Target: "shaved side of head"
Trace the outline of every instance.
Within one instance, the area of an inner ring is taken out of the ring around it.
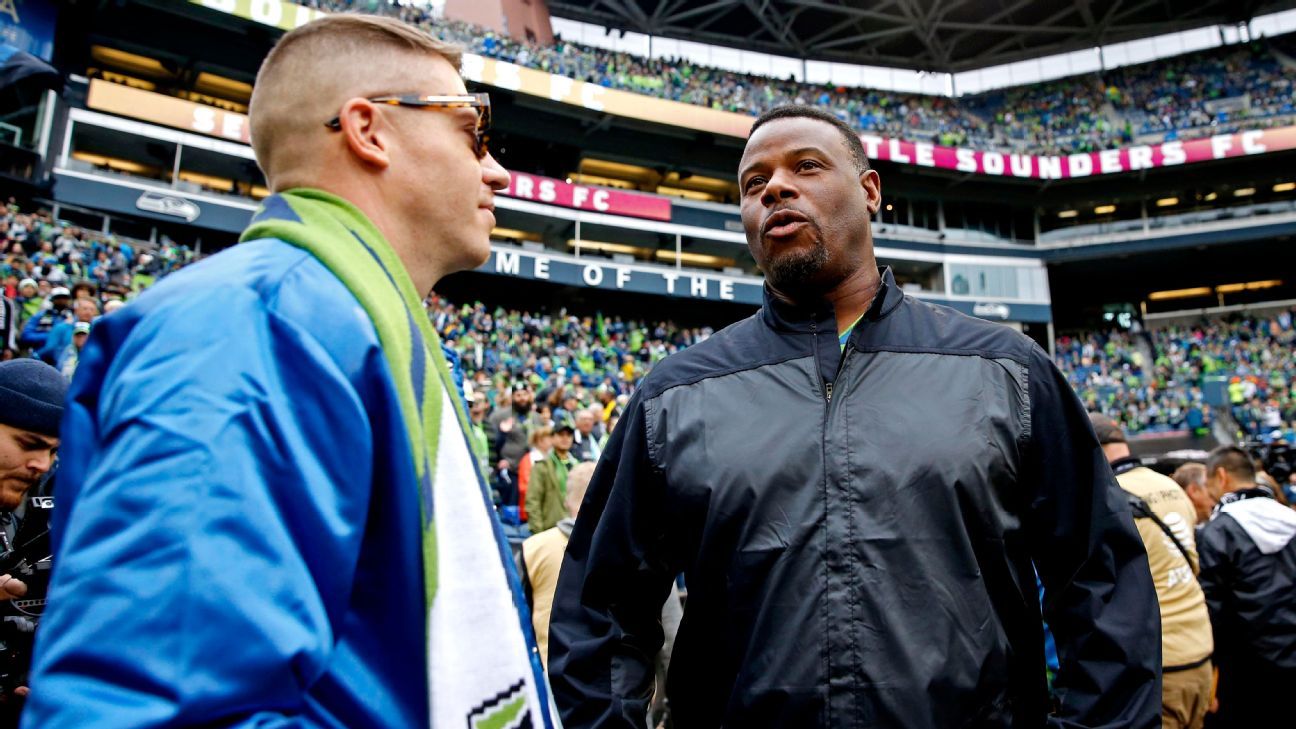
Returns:
[[[440,89],[417,89],[409,75],[408,61],[433,56],[446,60],[457,72],[463,54],[459,46],[436,39],[425,32],[393,18],[356,14],[335,14],[311,22],[285,34],[267,56],[258,73],[249,108],[251,142],[258,162],[272,189],[280,189],[276,181],[287,172],[296,170],[316,156],[318,135],[326,131],[324,126],[348,99],[398,93],[437,93]]]

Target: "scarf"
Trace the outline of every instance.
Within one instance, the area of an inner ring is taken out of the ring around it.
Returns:
[[[438,338],[406,269],[375,225],[349,202],[317,189],[294,189],[267,198],[240,240],[277,239],[311,253],[347,287],[374,326],[393,381],[413,457],[409,467],[418,486],[421,516],[430,720],[431,729],[550,729],[557,726],[515,567],[468,440],[469,424]],[[436,519],[438,509],[450,518]]]

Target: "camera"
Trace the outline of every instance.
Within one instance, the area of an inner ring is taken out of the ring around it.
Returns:
[[[31,664],[35,632],[45,605],[52,563],[52,553],[49,535],[49,525],[55,502],[52,492],[52,479],[47,478],[32,489],[20,510],[21,516],[11,538],[8,533],[9,525],[0,525],[5,531],[0,543],[5,550],[0,555],[0,575],[8,575],[25,583],[28,591],[22,598],[0,601],[0,727],[16,726],[23,699],[15,694],[15,689],[26,685]],[[11,521],[16,515],[7,515]]]
[[[1270,443],[1253,442],[1246,444],[1247,451],[1261,463],[1266,473],[1270,475],[1279,487],[1290,492],[1290,479],[1296,464],[1296,452],[1291,445],[1284,442]]]

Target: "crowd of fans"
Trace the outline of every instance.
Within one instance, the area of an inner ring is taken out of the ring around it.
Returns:
[[[1296,380],[1296,330],[1293,326],[1294,308],[1273,316],[1244,318],[1236,321],[1214,321],[1191,327],[1174,327],[1153,331],[1151,335],[1157,358],[1156,371],[1159,378],[1171,382],[1200,383],[1205,377],[1226,378],[1228,400],[1243,437],[1258,440],[1284,440],[1289,443],[1296,442],[1296,400],[1292,383]]]
[[[1291,309],[1272,316],[1223,321],[1214,320],[1190,327],[1176,326],[1148,331],[1145,340],[1151,363],[1138,346],[1141,335],[1110,331],[1057,338],[1055,359],[1088,408],[1109,416],[1130,434],[1187,430],[1199,435],[1208,435],[1216,417],[1203,390],[1212,383],[1222,386],[1241,440],[1296,442],[1296,350],[1296,330]]]
[[[1232,414],[1243,438],[1296,440],[1296,329],[1292,310],[1274,316],[1154,330],[1142,335],[1114,331],[1061,336],[1055,341],[1057,363],[1088,408],[1106,414],[1132,434],[1176,430],[1208,434],[1216,417],[1204,393],[1207,378],[1224,378]],[[535,400],[528,417],[549,427],[578,420],[583,410],[595,416],[596,434],[605,435],[637,383],[660,359],[709,337],[713,329],[598,315],[581,317],[566,311],[532,312],[492,308],[481,303],[457,304],[433,297],[428,311],[450,354],[459,362],[471,393],[486,399],[489,413],[508,407],[515,389],[523,386]],[[4,241],[3,276],[5,315],[0,329],[6,358],[35,355],[70,374],[75,366],[75,354],[94,320],[158,278],[196,258],[190,248],[165,242],[157,246],[95,233],[53,220],[48,212],[22,213],[11,203],[0,217],[0,234]],[[1146,336],[1146,350],[1140,350],[1139,339]]]
[[[155,245],[92,232],[54,219],[47,210],[24,214],[11,199],[0,215],[0,236],[3,240],[3,260],[0,264],[0,277],[3,281],[3,300],[0,309],[0,336],[5,360],[24,355],[39,358],[71,377],[80,351],[96,318],[120,307],[134,293],[152,284],[156,279],[192,261],[196,257],[188,247],[167,242]]]
[[[1097,151],[1135,142],[1156,142],[1293,123],[1292,69],[1283,63],[1289,57],[1268,40],[1231,46],[1081,76],[954,98],[824,84],[811,84],[708,67],[682,58],[648,58],[556,39],[553,45],[517,41],[487,28],[439,17],[428,7],[401,6],[396,9],[404,19],[482,55],[608,87],[727,111],[757,115],[775,106],[791,103],[824,106],[861,131],[945,145],[1008,149],[1043,154]],[[351,10],[375,11],[389,5],[378,0],[301,0],[310,5],[332,11]]]
[[[1136,334],[1113,331],[1060,337],[1055,342],[1055,359],[1089,411],[1105,413],[1130,434],[1186,429],[1203,435],[1209,433],[1212,423],[1212,411],[1196,382],[1190,383],[1163,376],[1159,370],[1149,367],[1135,340]]]

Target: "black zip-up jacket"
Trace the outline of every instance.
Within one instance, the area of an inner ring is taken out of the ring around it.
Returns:
[[[1018,332],[904,296],[887,268],[881,292],[840,353],[832,307],[798,310],[767,295],[763,310],[657,365],[636,393],[600,461],[569,543],[549,625],[551,683],[566,729],[644,727],[653,675],[652,659],[661,643],[660,609],[674,575],[685,572],[689,598],[674,648],[666,690],[676,727],[693,728],[1040,727],[1050,714],[1035,568],[1045,588],[1044,616],[1054,633],[1061,662],[1051,723],[1057,726],[1159,727],[1159,608],[1142,542],[1081,404],[1045,353]]]
[[[1215,658],[1221,669],[1221,682],[1228,671],[1248,670],[1261,674],[1283,671],[1296,676],[1296,513],[1274,500],[1267,486],[1228,495],[1199,534],[1200,580],[1211,617],[1215,638]]]

